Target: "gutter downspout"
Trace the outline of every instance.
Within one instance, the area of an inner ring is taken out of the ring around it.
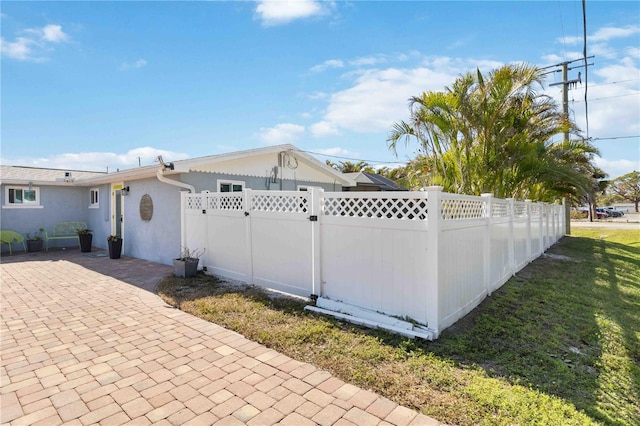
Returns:
[[[195,194],[195,187],[189,184],[173,180],[166,178],[163,174],[163,168],[160,168],[156,174],[157,179],[161,182],[171,185],[187,189],[193,194]],[[186,246],[186,242],[185,223],[185,214],[184,207],[185,199],[181,191],[180,225],[181,223],[180,234],[180,239],[181,247]]]
[[[195,193],[195,187],[192,185],[185,183],[173,180],[166,178],[163,174],[163,170],[159,169],[156,174],[157,179],[162,182],[170,185],[177,186],[183,188],[188,189],[192,194]]]

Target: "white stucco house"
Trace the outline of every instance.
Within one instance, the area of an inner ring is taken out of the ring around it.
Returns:
[[[233,192],[245,189],[266,190],[303,190],[309,187],[318,187],[328,191],[342,191],[344,187],[356,185],[353,180],[292,145],[286,144],[171,162],[167,158],[157,165],[140,167],[109,173],[2,165],[0,171],[2,222],[1,229],[9,229],[25,235],[41,228],[51,232],[54,224],[68,221],[85,222],[93,232],[93,247],[106,248],[108,235],[119,235],[124,239],[123,253],[129,256],[166,264],[179,255],[181,247],[180,208],[180,192]],[[50,241],[50,247],[76,245],[73,240]],[[4,244],[1,250],[9,250]]]

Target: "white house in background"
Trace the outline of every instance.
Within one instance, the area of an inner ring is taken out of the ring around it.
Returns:
[[[157,165],[141,167],[110,173],[49,169],[2,165],[0,169],[2,228],[16,231],[22,234],[32,233],[41,228],[51,232],[54,224],[68,221],[85,222],[93,232],[93,246],[106,249],[108,235],[121,235],[124,241],[123,254],[169,265],[180,252],[181,230],[180,191],[236,192],[244,189],[267,190],[304,190],[310,187],[322,188],[326,191],[342,191],[344,187],[356,185],[351,179],[292,145],[281,145],[171,162],[166,159]],[[76,244],[71,240],[59,240],[57,245]]]

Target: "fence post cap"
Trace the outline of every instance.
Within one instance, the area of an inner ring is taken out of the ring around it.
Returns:
[[[442,192],[443,190],[443,186],[429,186],[427,187],[422,187],[421,190],[425,192]]]

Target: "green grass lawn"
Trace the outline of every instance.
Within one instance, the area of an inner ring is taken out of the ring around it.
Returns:
[[[627,230],[593,229],[574,229],[572,234],[547,251],[554,256],[543,256],[525,268],[466,317],[442,333],[436,342],[412,340],[381,331],[361,328],[304,311],[304,303],[294,299],[271,297],[256,287],[227,285],[211,277],[202,275],[186,281],[168,277],[160,284],[159,293],[169,303],[195,315],[224,326],[300,361],[308,362],[362,388],[369,389],[398,403],[418,410],[447,424],[474,425],[518,424],[581,425],[591,424],[640,425],[640,232]]]

